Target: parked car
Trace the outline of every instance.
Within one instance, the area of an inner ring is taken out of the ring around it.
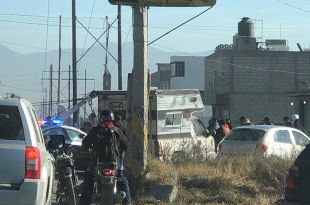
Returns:
[[[82,140],[87,134],[81,130],[71,126],[61,125],[57,126],[50,126],[42,128],[44,137],[46,138],[53,135],[64,135],[65,137],[65,149],[69,147],[73,148],[74,150],[73,154],[75,165],[77,170],[82,170],[86,169],[88,158],[89,160],[89,153],[87,152],[82,152],[81,150]]]
[[[234,128],[230,133],[230,134],[223,139],[218,146],[218,157],[225,155],[246,155],[259,154],[263,156],[276,156],[282,158],[291,158],[297,157],[300,152],[309,144],[310,138],[305,134],[299,130],[291,127],[280,126],[270,125],[248,125]]]
[[[51,135],[64,135],[65,137],[65,145],[68,146],[72,145],[75,146],[81,146],[82,140],[87,134],[81,130],[71,126],[61,125],[57,126],[53,126],[43,127],[42,130],[44,136]]]
[[[285,194],[285,200],[280,204],[283,205],[305,205],[310,204],[310,164],[310,145],[308,145],[300,154],[297,158],[294,163],[290,168],[287,175],[286,179]]]
[[[0,157],[1,161],[0,172],[0,203],[8,205],[25,205],[23,204],[42,205],[51,204],[52,198],[52,190],[54,179],[54,167],[52,155],[46,149],[42,133],[31,105],[27,100],[19,98],[4,98],[0,97]]]

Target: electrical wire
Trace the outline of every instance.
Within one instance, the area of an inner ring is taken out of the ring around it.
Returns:
[[[210,7],[198,14],[186,21],[177,26],[169,31],[160,36],[152,41],[147,44],[150,45],[163,37],[167,35],[173,31],[177,29],[187,23],[198,17],[208,11],[214,7],[215,6],[212,6]]]
[[[310,11],[296,6],[290,4],[280,0],[274,0],[274,1],[285,5],[292,8],[302,11],[308,13],[310,13]]]
[[[92,21],[93,12],[95,4],[95,1],[97,0],[93,0],[93,3],[90,17],[87,29],[88,30],[90,29],[91,19]],[[83,49],[82,53],[84,53],[85,48],[87,39],[89,34],[88,33],[87,31],[86,34],[84,42]]]
[[[1,81],[0,86],[5,87],[11,88],[15,89],[20,90],[31,92],[37,93],[41,93],[44,91],[35,90],[27,89],[18,87],[5,84],[4,85]]]

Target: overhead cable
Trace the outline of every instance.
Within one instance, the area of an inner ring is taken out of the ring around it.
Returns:
[[[150,45],[163,37],[175,30],[187,23],[198,17],[206,12],[212,8],[214,7],[213,6],[209,7],[209,8],[205,10],[193,17],[177,26],[169,31],[165,33],[149,43],[147,44]]]

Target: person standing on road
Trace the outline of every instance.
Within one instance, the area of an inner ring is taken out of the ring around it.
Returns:
[[[98,125],[92,128],[82,142],[82,149],[85,150],[92,148],[92,152],[93,154],[90,159],[90,163],[87,169],[84,174],[84,180],[82,190],[82,194],[80,198],[80,205],[90,205],[91,201],[94,183],[95,168],[97,160],[101,156],[97,156],[101,149],[100,150],[99,136],[104,130],[108,128],[112,130],[115,134],[117,139],[117,147],[113,148],[115,152],[118,156],[117,157],[119,162],[118,169],[118,177],[122,180],[118,184],[119,189],[126,193],[126,197],[122,200],[122,204],[127,205],[131,204],[131,198],[128,181],[127,179],[122,160],[119,160],[121,156],[120,155],[120,150],[127,150],[128,146],[128,141],[121,129],[120,129],[113,124],[114,118],[114,113],[109,110],[102,110],[99,116],[99,120]]]
[[[215,139],[215,150],[217,150],[217,147],[219,143],[220,143],[222,139],[228,135],[230,131],[230,129],[227,123],[223,120],[219,120],[220,127],[217,129]]]

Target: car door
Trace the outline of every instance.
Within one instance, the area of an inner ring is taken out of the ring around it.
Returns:
[[[295,144],[294,145],[294,151],[296,155],[297,157],[299,153],[309,144],[310,140],[307,136],[300,132],[296,130],[292,130],[292,134],[294,139]]]
[[[290,134],[288,130],[276,130],[274,134],[274,144],[273,142],[274,149],[274,154],[282,158],[290,158],[292,152],[293,144],[291,139]]]

